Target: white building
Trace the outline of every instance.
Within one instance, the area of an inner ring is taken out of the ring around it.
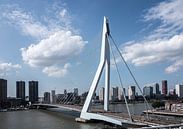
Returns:
[[[51,93],[51,103],[56,103],[56,99],[55,90],[52,90]]]
[[[100,101],[104,101],[104,87],[102,87],[101,89],[100,87],[99,94],[99,99]]]
[[[126,97],[125,88],[119,87],[118,92],[118,100],[124,100],[124,94]]]
[[[136,94],[135,86],[129,86],[128,91],[129,100],[135,100],[135,92]]]
[[[177,94],[179,98],[183,98],[183,85],[177,84],[176,86],[175,84],[175,88],[176,94]]]

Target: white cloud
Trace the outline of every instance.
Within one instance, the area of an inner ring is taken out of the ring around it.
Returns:
[[[71,25],[71,18],[67,9],[66,8],[62,9],[59,13],[60,14],[60,18],[59,18],[61,22],[63,22],[65,27],[70,28],[72,27],[70,27]]]
[[[66,9],[64,9],[60,11],[60,14],[61,18],[64,18],[67,14],[68,13]]]
[[[183,34],[179,34],[181,35],[176,35],[169,39],[160,39],[152,41],[141,41],[143,42],[132,44],[134,45],[125,46],[123,50],[124,56],[127,61],[130,61],[137,66],[140,66],[157,62],[162,61],[173,61],[177,60],[177,57],[181,56],[183,53]]]
[[[132,44],[126,44],[126,45],[122,50],[123,53],[126,60],[131,62],[132,63],[137,66],[141,66],[158,62],[162,62],[163,61],[167,63],[173,63],[170,66],[165,69],[165,72],[170,73],[171,73],[175,72],[183,67],[182,62],[183,64],[183,56],[182,58],[183,52],[183,17],[182,13],[183,11],[182,4],[183,6],[183,1],[181,0],[174,0],[170,1],[163,2],[156,6],[148,10],[148,12],[144,17],[146,21],[160,20],[160,25],[151,32],[149,34],[146,38],[140,41],[135,41],[134,40]]]
[[[78,35],[73,35],[72,32],[68,31],[60,31],[56,32],[52,35],[46,39],[41,40],[39,43],[30,45],[28,48],[21,48],[23,60],[28,64],[31,66],[48,66],[65,62],[68,59],[79,54],[82,50],[85,44],[85,41],[83,41],[82,37]]]
[[[161,20],[162,24],[163,22],[162,26],[171,25],[169,26],[179,27],[183,28],[183,22],[182,24],[183,19],[183,15],[182,14],[183,10],[182,5],[183,5],[183,1],[181,0],[169,0],[171,1],[166,1],[159,4],[159,5],[152,8],[148,10],[148,12],[145,16],[145,18],[147,21],[152,20]]]
[[[8,22],[12,24],[14,26],[20,28],[23,34],[26,35],[37,38],[42,38],[48,35],[49,33],[49,32],[46,26],[45,26],[33,18],[32,15],[25,12],[22,9],[18,8],[12,9],[13,8],[8,8],[7,10],[2,13],[2,17],[6,18]]]
[[[66,63],[63,68],[61,68],[54,66],[46,67],[43,69],[43,73],[46,73],[48,76],[53,77],[63,77],[68,73],[68,69],[70,66],[70,64],[68,63]]]
[[[165,71],[167,73],[171,73],[175,72],[181,68],[182,66],[183,68],[183,59],[179,59],[181,60],[176,60],[176,62],[166,68]]]
[[[32,37],[36,39],[36,43],[34,43],[26,47],[20,49],[22,53],[22,58],[24,62],[32,67],[40,67],[44,70],[41,70],[49,76],[55,76],[64,77],[60,75],[66,75],[69,67],[66,62],[71,58],[75,57],[75,56],[80,54],[84,47],[86,43],[83,39],[79,34],[75,34],[74,32],[78,32],[70,25],[72,24],[71,19],[72,19],[66,7],[58,6],[57,4],[53,4],[53,9],[47,9],[47,13],[45,15],[35,18],[35,15],[27,12],[17,6],[5,6],[4,10],[0,12],[2,14],[1,18],[5,18],[8,23],[20,29],[23,34]],[[60,68],[55,66],[64,66],[64,68]]]
[[[4,62],[2,63],[0,63],[0,75],[3,76],[5,75],[11,71],[15,70],[16,71],[22,68],[21,67],[19,64],[6,63]]]
[[[158,38],[158,37],[162,38],[166,37],[170,37],[172,36],[180,33],[181,30],[182,32],[183,26],[183,17],[182,13],[183,11],[182,4],[183,6],[183,1],[181,0],[172,0],[168,1],[162,2],[160,4],[148,10],[148,12],[145,16],[145,21],[149,21],[152,22],[153,20],[157,20],[161,22],[159,26],[155,29],[151,35],[149,35],[149,38]]]

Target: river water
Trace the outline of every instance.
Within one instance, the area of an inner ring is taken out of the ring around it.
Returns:
[[[100,129],[105,125],[99,124],[91,124],[79,123],[75,122],[74,118],[57,112],[46,111],[42,110],[26,110],[22,111],[4,112],[0,112],[0,129]]]
[[[75,117],[71,117],[73,116],[67,114],[67,115],[61,112],[55,112],[43,110],[26,110],[22,111],[4,112],[0,112],[0,129],[101,129],[105,126],[103,124],[97,123],[91,124],[93,123],[79,123],[75,122]],[[126,112],[126,109],[124,104],[118,104],[114,105],[110,105],[110,110],[115,111],[121,111]],[[142,110],[144,109],[142,104],[135,104],[136,108],[131,108],[135,106],[130,105],[130,108],[132,112],[136,112],[141,113]],[[94,106],[94,108],[98,108],[100,109],[103,107],[100,105],[96,105],[98,106]],[[140,108],[140,112],[139,110]]]

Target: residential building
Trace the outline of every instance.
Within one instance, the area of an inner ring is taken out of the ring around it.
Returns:
[[[118,99],[118,87],[112,87],[110,90],[110,95],[109,100],[112,101],[117,101]]]
[[[170,89],[169,91],[169,95],[173,96],[177,94],[176,93],[175,89]]]
[[[118,90],[118,100],[124,100],[124,95],[126,98],[125,88],[119,87]]]
[[[51,93],[51,103],[54,103],[52,104],[56,103],[56,99],[55,90],[52,90]]]
[[[7,100],[7,80],[3,79],[0,79],[0,102],[3,102]]]
[[[162,80],[162,93],[163,95],[167,95],[168,91],[168,89],[167,80]]]
[[[78,88],[74,88],[74,97],[78,96]]]
[[[177,84],[175,87],[176,94],[177,94],[179,98],[183,98],[183,85]]]
[[[156,83],[154,85],[155,92],[153,92],[157,95],[161,94],[160,93],[159,85],[160,84]]]
[[[66,99],[68,96],[67,91],[68,90],[64,89],[64,98]]]
[[[44,95],[44,103],[48,103],[49,105],[50,101],[50,92],[45,92]]]
[[[32,103],[38,102],[38,81],[29,81],[29,101]]]
[[[25,81],[16,81],[16,98],[21,98],[19,99],[25,100]]]
[[[99,101],[104,101],[104,87],[101,87],[99,90]]]
[[[143,89],[143,92],[144,96],[150,99],[151,98],[153,98],[153,87],[149,86],[145,86]]]
[[[136,90],[135,86],[129,86],[128,90],[128,94],[129,100],[135,100],[135,96]]]

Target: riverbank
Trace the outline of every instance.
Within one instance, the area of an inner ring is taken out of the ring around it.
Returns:
[[[20,111],[29,110],[29,108],[10,108],[6,109],[1,109],[0,112],[5,112],[16,111]]]
[[[183,117],[183,113],[181,112],[172,112],[164,110],[146,110],[144,111],[143,112],[143,113],[147,113],[148,112],[150,114],[162,115],[167,116],[172,116],[179,117]]]

